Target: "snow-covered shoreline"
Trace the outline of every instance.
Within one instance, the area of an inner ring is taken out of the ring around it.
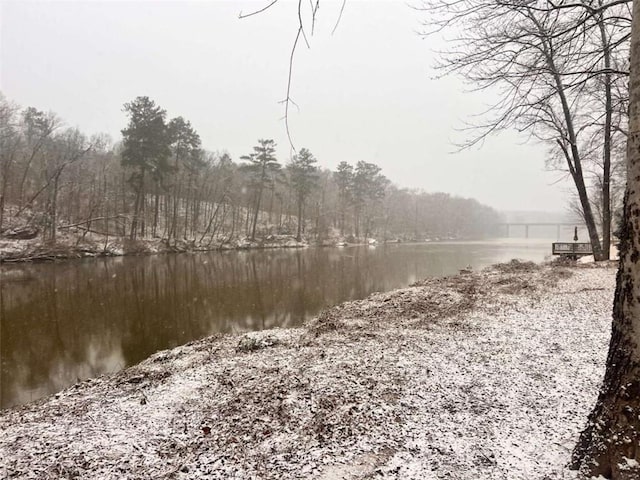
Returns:
[[[59,234],[55,244],[47,243],[40,237],[29,239],[12,239],[0,237],[0,264],[58,261],[86,258],[115,257],[125,256],[228,251],[285,249],[295,249],[313,247],[375,246],[381,243],[402,243],[397,240],[379,241],[373,238],[349,238],[348,243],[344,237],[336,236],[329,238],[312,240],[305,237],[298,241],[294,235],[269,235],[252,240],[245,237],[221,240],[213,243],[182,240],[170,242],[165,239],[149,238],[133,240],[123,237],[110,237],[94,234],[80,235],[76,233]],[[457,239],[448,241],[483,241],[481,240]],[[430,243],[426,241],[417,243]]]
[[[308,478],[327,479],[386,478],[409,479],[547,479],[574,478],[565,467],[572,446],[595,399],[604,368],[616,269],[610,266],[566,267],[513,263],[496,266],[480,273],[428,280],[405,289],[378,294],[326,310],[304,328],[212,337],[154,355],[142,363],[117,374],[89,380],[36,403],[0,412],[0,478]]]
[[[126,238],[112,238],[93,236],[81,239],[71,235],[60,237],[55,245],[46,244],[40,238],[29,240],[0,240],[0,263],[17,263],[77,259],[77,258],[112,257],[135,255],[146,255],[178,253],[210,252],[215,251],[273,249],[282,248],[305,248],[311,246],[306,240],[298,241],[292,235],[274,235],[253,241],[243,238],[228,242],[212,244],[183,241],[170,243],[161,239],[142,239],[133,241]]]

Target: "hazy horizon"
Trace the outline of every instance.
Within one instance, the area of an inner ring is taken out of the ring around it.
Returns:
[[[237,14],[265,6],[265,2],[149,2],[93,1],[77,2],[3,0],[0,5],[0,91],[17,104],[53,111],[70,126],[76,126],[87,134],[107,133],[117,142],[127,121],[121,106],[139,95],[148,95],[167,111],[168,117],[182,116],[193,124],[208,151],[228,151],[235,161],[251,151],[258,138],[273,138],[278,144],[278,159],[285,164],[291,154],[282,119],[290,50],[296,31],[295,3],[282,2],[260,15],[240,20]],[[296,52],[292,83],[292,97],[300,108],[290,110],[291,133],[296,147],[309,147],[324,168],[333,169],[341,161],[352,163],[362,160],[378,164],[391,181],[401,187],[474,198],[501,211],[532,211],[565,212],[572,186],[562,173],[544,171],[546,148],[511,131],[487,139],[483,146],[452,155],[454,141],[463,139],[456,128],[494,99],[489,92],[475,94],[463,93],[464,85],[456,78],[435,79],[433,50],[447,47],[436,37],[423,40],[414,32],[420,28],[420,15],[401,2],[348,2],[335,35],[331,35],[342,2],[323,1],[309,49],[302,42]]]

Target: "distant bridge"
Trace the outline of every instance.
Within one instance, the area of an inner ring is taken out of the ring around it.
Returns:
[[[578,227],[579,229],[585,227],[584,221],[577,221],[572,223],[564,222],[560,223],[554,222],[549,223],[527,222],[512,222],[496,223],[496,232],[505,231],[505,237],[510,237],[511,230],[513,227],[522,228],[524,227],[525,238],[529,238],[529,232],[531,227],[556,227],[556,236],[558,240],[560,239],[562,227],[567,227],[571,228]]]

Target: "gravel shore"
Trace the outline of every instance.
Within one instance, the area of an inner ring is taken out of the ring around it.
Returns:
[[[156,354],[138,365],[117,374],[89,380],[36,403],[0,412],[0,478],[167,479],[491,479],[572,479],[575,475],[565,468],[572,447],[594,402],[603,373],[608,343],[616,268],[612,265],[548,266],[514,262],[474,273],[420,282],[406,289],[372,295],[365,300],[346,303],[323,312],[303,328],[213,337]]]

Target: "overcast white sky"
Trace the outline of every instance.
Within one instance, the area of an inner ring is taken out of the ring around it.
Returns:
[[[280,161],[286,162],[290,155],[279,101],[285,97],[289,52],[296,32],[296,2],[282,0],[263,14],[240,20],[239,11],[249,12],[270,3],[242,1],[52,1],[0,0],[0,89],[7,98],[25,106],[54,111],[71,126],[77,126],[87,134],[105,132],[117,141],[127,121],[121,106],[139,95],[147,95],[168,111],[169,118],[181,115],[192,122],[208,150],[227,150],[235,160],[249,152],[259,137],[276,139]],[[399,186],[472,197],[501,210],[564,210],[571,185],[566,181],[551,185],[563,175],[544,171],[545,146],[529,143],[512,132],[491,138],[483,147],[451,155],[454,140],[463,138],[454,130],[491,100],[491,93],[469,95],[457,78],[433,80],[434,51],[447,46],[436,38],[421,39],[415,32],[420,29],[420,14],[401,1],[348,1],[339,28],[331,35],[342,1],[322,0],[309,51],[302,43],[295,57],[292,97],[300,107],[289,115],[295,147],[308,147],[324,167],[332,169],[342,160],[352,163],[363,160],[381,165],[384,174]]]

